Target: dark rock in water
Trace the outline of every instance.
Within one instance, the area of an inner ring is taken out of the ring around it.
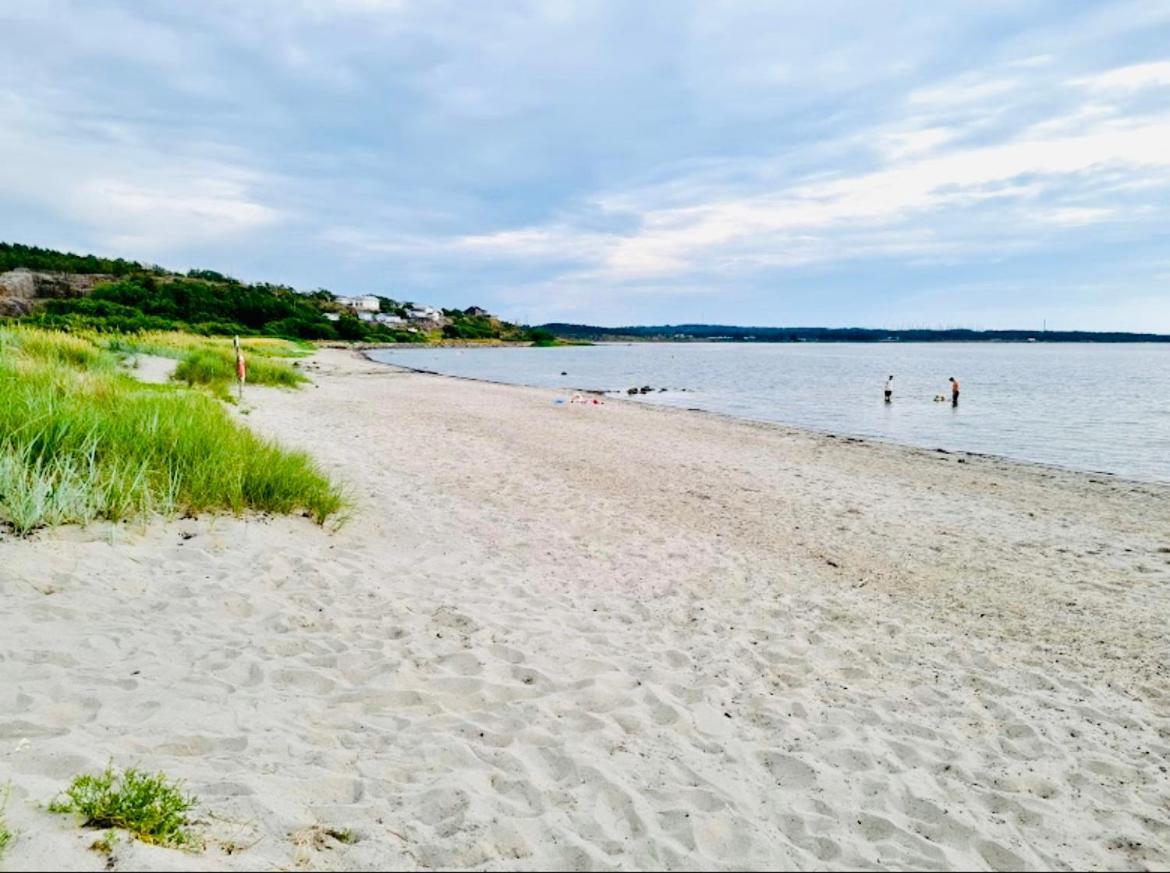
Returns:
[[[560,375],[562,376],[566,376],[567,374],[567,372],[565,371],[561,371]]]
[[[627,389],[627,395],[634,395],[638,394],[639,389],[635,387]]]
[[[653,390],[651,386],[647,385],[640,388],[640,393],[645,394],[649,393]]]
[[[659,393],[662,393],[667,391],[668,389],[664,387],[665,388],[662,388],[658,389]]]

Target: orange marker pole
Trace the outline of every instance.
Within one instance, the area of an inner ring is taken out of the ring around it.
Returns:
[[[246,364],[238,336],[234,336],[233,342],[236,358],[236,369],[238,393],[238,399],[242,399],[242,388],[246,378]]]

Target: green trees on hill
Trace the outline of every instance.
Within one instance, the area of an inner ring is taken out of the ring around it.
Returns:
[[[34,271],[94,274],[113,277],[95,286],[89,296],[47,299],[21,321],[40,327],[71,330],[84,329],[111,332],[185,330],[203,334],[269,335],[293,339],[392,342],[425,342],[432,324],[422,323],[423,331],[360,319],[325,288],[303,294],[287,286],[264,283],[247,283],[211,269],[191,269],[184,274],[125,260],[66,253],[21,244],[0,242],[0,273],[23,267]],[[441,329],[444,339],[524,341],[529,338],[524,328],[498,320],[478,307],[443,310],[448,323]],[[408,319],[409,303],[378,295],[380,313]]]
[[[91,255],[79,255],[15,243],[0,242],[0,273],[21,267],[33,270],[89,274],[107,274],[122,276],[138,272],[162,273],[161,268],[149,267],[119,258],[115,259],[102,258]]]
[[[336,338],[336,333],[324,318],[319,302],[283,287],[266,285],[246,285],[239,282],[137,274],[96,286],[89,297],[47,300],[43,313],[30,319],[47,327],[88,327],[103,330],[133,331],[189,328],[200,333],[270,334],[309,339]]]
[[[472,308],[467,310],[447,309],[441,310],[449,322],[442,328],[442,336],[446,339],[480,340],[491,339],[506,341],[523,341],[529,338],[524,329],[517,325],[502,321],[489,314],[481,314],[483,310]]]
[[[0,273],[21,267],[35,271],[110,275],[114,280],[97,285],[87,297],[45,300],[39,310],[21,320],[34,325],[56,329],[92,329],[107,332],[136,332],[156,330],[187,330],[204,334],[270,335],[296,339],[327,340],[331,339],[414,342],[425,339],[419,334],[359,320],[346,310],[336,322],[324,316],[339,310],[333,294],[323,288],[305,295],[285,286],[262,283],[248,284],[214,270],[194,269],[182,274],[125,260],[73,254],[14,243],[0,243]],[[403,312],[401,305],[386,298],[383,311]]]

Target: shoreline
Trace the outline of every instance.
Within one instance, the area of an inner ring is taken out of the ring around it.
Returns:
[[[871,435],[840,431],[830,431],[773,420],[740,416],[716,410],[656,403],[652,400],[631,400],[616,389],[607,390],[572,387],[559,388],[493,380],[481,377],[452,374],[373,359],[367,354],[377,348],[354,349],[360,357],[375,365],[389,367],[412,373],[484,384],[560,393],[581,393],[605,397],[607,401],[674,411],[712,416],[726,421],[777,428],[781,430],[843,440],[869,443],[930,454],[940,454],[991,460],[1006,464],[1088,476],[1107,476],[1112,482],[1170,490],[1170,481],[1143,479],[1103,470],[1093,470],[1019,458],[988,452],[980,452],[942,447],[930,448]]]
[[[1009,461],[952,455],[641,403],[553,406],[545,389],[420,374],[328,348],[301,362],[313,384],[297,392],[252,387],[233,413],[262,435],[307,452],[351,488],[354,516],[334,533],[301,518],[217,517],[43,532],[28,540],[0,540],[0,718],[0,782],[13,785],[6,816],[16,835],[0,867],[91,869],[102,863],[87,847],[97,836],[42,808],[74,775],[113,763],[181,778],[200,799],[198,832],[208,845],[197,857],[120,841],[119,868],[668,868],[1158,868],[1170,865],[1169,782],[1170,654],[1164,619],[1170,612],[1170,488]],[[329,829],[353,831],[350,844],[318,837]]]

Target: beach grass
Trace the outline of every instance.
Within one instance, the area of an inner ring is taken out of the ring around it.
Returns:
[[[168,846],[186,846],[194,841],[187,828],[190,823],[187,813],[197,804],[196,798],[183,793],[180,785],[162,773],[150,774],[131,768],[117,773],[109,766],[99,774],[82,774],[76,777],[62,795],[49,804],[49,812],[80,815],[83,827],[124,829],[143,842]]]
[[[191,385],[207,385],[221,395],[236,378],[234,353],[230,348],[194,347],[184,354],[174,372],[173,378]],[[302,374],[285,362],[262,356],[248,356],[246,368],[246,380],[248,384],[272,385],[284,387],[295,387],[308,381]]]
[[[81,337],[29,328],[0,328],[0,519],[19,534],[47,525],[222,510],[239,513],[247,509],[285,513],[304,511],[320,523],[344,508],[343,496],[304,453],[287,451],[235,422],[220,403],[204,393],[177,386],[145,385],[118,371],[116,355]]]
[[[216,349],[229,352],[232,348],[232,338],[224,336],[205,336],[173,331],[143,331],[145,332],[116,334],[100,333],[85,334],[94,344],[111,351],[126,354],[150,354],[168,357],[181,358],[191,351],[199,349]],[[240,339],[241,345],[250,358],[257,356],[284,358],[296,358],[311,354],[315,349],[310,343],[269,337],[245,337]]]

